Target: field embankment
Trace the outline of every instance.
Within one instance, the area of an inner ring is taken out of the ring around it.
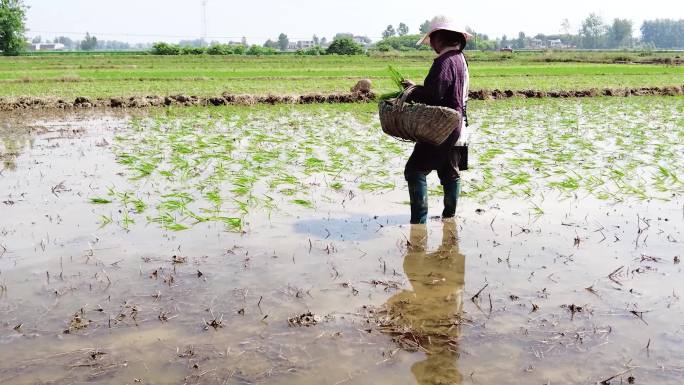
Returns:
[[[377,100],[375,92],[324,93],[317,93],[298,95],[264,95],[232,94],[226,93],[213,97],[199,97],[180,94],[167,96],[153,95],[138,97],[118,98],[94,98],[78,97],[71,101],[56,99],[28,98],[24,97],[14,100],[6,100],[0,97],[0,111],[48,109],[129,108],[169,107],[174,106],[186,107],[239,105],[246,106],[258,104],[319,104],[364,103],[373,102]],[[624,88],[611,88],[562,91],[526,90],[479,90],[470,92],[470,100],[496,100],[512,98],[579,98],[607,96],[621,97],[640,96],[675,96],[684,95],[684,85],[680,86]]]

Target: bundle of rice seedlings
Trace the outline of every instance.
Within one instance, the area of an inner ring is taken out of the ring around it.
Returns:
[[[386,100],[395,98],[399,96],[403,92],[404,88],[403,83],[406,79],[400,72],[390,65],[388,68],[392,82],[396,87],[398,91],[395,91],[383,94],[380,96],[380,100]]]

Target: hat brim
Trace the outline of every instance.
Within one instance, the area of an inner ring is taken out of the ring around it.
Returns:
[[[423,45],[430,45],[430,35],[439,30],[445,30],[460,33],[464,35],[467,41],[472,39],[473,35],[461,28],[447,27],[437,27],[432,29],[419,40],[417,44],[418,46]]]

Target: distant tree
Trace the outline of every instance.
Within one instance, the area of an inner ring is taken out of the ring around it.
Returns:
[[[31,42],[34,44],[38,44],[42,42],[42,38],[39,34],[38,36],[34,37]]]
[[[73,40],[69,38],[64,36],[61,36],[54,39],[54,43],[59,43],[64,45],[66,50],[71,50],[74,48],[74,44]]]
[[[206,48],[202,47],[181,47],[181,52],[179,52],[183,55],[201,55],[206,53]]]
[[[431,24],[430,20],[426,20],[425,22],[420,25],[419,29],[420,33],[425,34],[429,32],[430,30]]]
[[[144,51],[153,48],[153,44],[149,43],[136,43],[133,47],[133,49],[140,51]]]
[[[393,48],[391,44],[386,40],[381,40],[383,41],[378,42],[375,46],[376,49],[381,52],[387,52],[392,50]]]
[[[257,45],[252,45],[246,52],[247,55],[261,56],[262,55],[274,55],[278,53],[277,49],[266,47],[261,47]]]
[[[633,24],[631,20],[626,19],[622,19],[616,18],[608,29],[608,34],[609,40],[611,47],[617,48],[626,46],[630,46],[633,30]]]
[[[510,44],[507,38],[507,35],[504,34],[501,39],[500,44],[501,47],[504,48],[509,47]]]
[[[27,8],[22,0],[0,0],[0,52],[6,56],[14,56],[20,54],[25,48],[25,14]]]
[[[596,49],[602,47],[606,31],[606,27],[601,17],[595,13],[591,13],[583,22],[580,31],[580,35],[583,48],[592,49]]]
[[[525,33],[521,31],[522,32],[519,32],[517,40],[515,42],[515,48],[522,49],[524,49],[526,46],[526,37]]]
[[[403,22],[399,24],[397,31],[399,36],[404,36],[408,34],[409,32],[409,27]]]
[[[349,55],[357,55],[365,53],[363,47],[352,39],[347,37],[335,39],[328,48],[327,51],[328,54]]]
[[[246,47],[248,44],[247,38],[244,35],[241,39],[241,42],[242,46]]]
[[[234,45],[232,46],[233,54],[238,55],[243,55],[246,53],[247,49],[245,45],[239,44],[241,45]]]
[[[289,45],[289,39],[287,35],[283,33],[282,32],[279,36],[278,41],[278,45],[281,51],[285,51],[288,49]]]
[[[405,35],[403,36],[397,36],[391,37],[384,39],[376,44],[375,47],[378,51],[384,52],[392,50],[403,51],[413,51],[421,48],[416,45],[416,42],[420,39],[421,35]]]
[[[658,48],[663,48],[680,49],[684,48],[684,19],[677,20],[669,19],[659,19],[655,20],[648,20],[644,21],[640,29],[642,34],[642,42],[648,45]]]
[[[323,46],[327,46],[328,42],[327,38],[326,37],[322,37],[320,41],[320,45]]]
[[[86,33],[86,36],[82,42],[81,40],[80,46],[81,50],[86,51],[91,51],[96,49],[97,47],[97,38],[94,36],[92,36],[88,33]]]
[[[337,33],[333,38],[333,40],[335,40],[343,38],[348,38],[352,39],[354,38],[354,34],[352,33]]]
[[[280,48],[279,43],[271,40],[272,39],[268,39],[263,45],[263,47],[267,48],[278,49]]]
[[[202,47],[206,46],[204,40],[200,38],[201,39],[185,40],[181,40],[178,44],[182,47]]]
[[[396,36],[396,32],[393,26],[392,25],[388,25],[384,32],[383,30],[383,32],[382,35],[384,39],[391,37]]]
[[[358,39],[360,41],[366,44],[368,44],[372,43],[372,41],[369,37],[365,36],[357,36],[353,37],[354,40]]]
[[[207,47],[207,54],[212,55],[228,55],[233,54],[233,49],[229,44],[212,43],[208,49]]]
[[[571,26],[570,21],[566,18],[564,18],[561,22],[561,32],[566,35],[568,35],[570,34]]]
[[[153,55],[179,55],[181,51],[180,47],[176,45],[169,44],[164,42],[158,42],[153,45],[152,52]]]
[[[300,49],[296,51],[296,55],[304,56],[305,55],[312,56],[316,56],[325,55],[326,51],[322,47],[318,46],[313,46],[313,47],[306,49]]]
[[[98,41],[96,48],[99,50],[117,51],[130,50],[130,44],[126,42],[111,40],[113,41]]]
[[[466,49],[487,50],[493,50],[501,45],[500,41],[494,40],[490,40],[488,35],[478,33],[471,28],[466,26],[466,32],[470,33],[474,37],[467,43]]]
[[[320,40],[316,34],[314,34],[312,40],[315,46],[319,46],[320,44]]]

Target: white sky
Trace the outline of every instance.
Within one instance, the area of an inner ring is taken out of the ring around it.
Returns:
[[[615,17],[633,19],[636,35],[643,19],[667,18],[684,19],[684,0],[576,0],[572,1],[508,0],[455,1],[450,0],[244,0],[207,0],[208,40],[236,40],[245,35],[251,44],[262,43],[268,38],[276,38],[280,32],[285,32],[291,40],[310,39],[314,33],[321,37],[331,37],[338,32],[351,32],[377,39],[388,24],[407,23],[411,33],[417,33],[420,23],[439,14],[448,15],[480,32],[493,37],[505,34],[510,38],[522,31],[529,35],[559,33],[562,19],[568,18],[574,31],[578,29],[582,20],[591,12],[599,13],[607,23]],[[132,42],[169,41],[202,37],[202,0],[24,0],[30,7],[28,19],[29,36],[40,35],[47,38],[63,35],[80,38],[88,31],[102,40],[120,40]]]

